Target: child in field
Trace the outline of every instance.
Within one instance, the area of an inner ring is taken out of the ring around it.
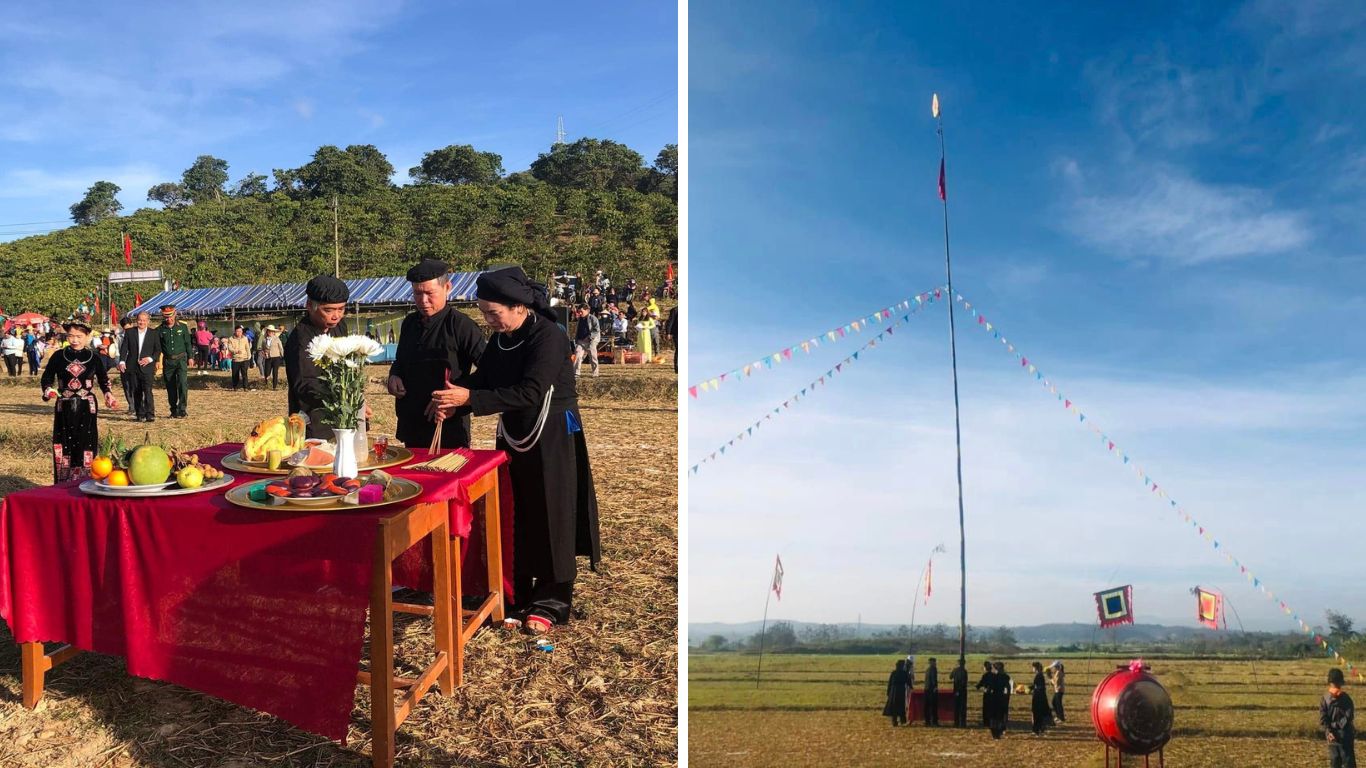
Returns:
[[[1343,687],[1345,683],[1343,672],[1338,668],[1331,668],[1328,674],[1328,690],[1324,695],[1320,704],[1320,725],[1324,728],[1328,745],[1331,768],[1356,768],[1354,753],[1354,703]]]
[[[44,401],[56,399],[52,434],[54,483],[70,479],[75,469],[89,467],[99,448],[96,389],[103,393],[105,403],[111,409],[117,409],[117,402],[110,388],[106,367],[89,347],[91,328],[86,321],[78,319],[65,323],[68,345],[54,353],[49,359],[40,381]]]

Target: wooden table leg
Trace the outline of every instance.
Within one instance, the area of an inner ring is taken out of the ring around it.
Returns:
[[[370,628],[371,638],[370,661],[372,764],[378,768],[393,766],[395,753],[394,746],[395,724],[393,675],[394,667],[392,596],[391,587],[391,558],[387,555],[386,535],[378,535],[376,541],[370,611]]]
[[[501,540],[501,516],[498,478],[495,477],[492,487],[484,496],[484,508],[485,516],[484,523],[488,586],[491,594],[496,595],[496,600],[493,607],[492,619],[495,624],[501,624],[505,617],[503,567]],[[500,467],[495,472],[505,471],[506,467]]]
[[[45,673],[47,668],[43,645],[39,642],[21,643],[22,695],[23,706],[29,709],[34,709],[42,696],[44,689]]]
[[[451,690],[443,687],[443,692],[453,693],[455,687],[463,686],[463,665],[466,637],[464,622],[462,569],[463,565],[462,548],[462,541],[458,539],[448,539],[447,544],[450,554],[450,571],[451,601],[443,603],[437,595],[434,600],[434,605],[449,605],[453,608],[447,615],[454,619],[454,638],[453,681]]]

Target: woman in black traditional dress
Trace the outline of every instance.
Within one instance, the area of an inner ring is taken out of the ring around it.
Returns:
[[[509,453],[514,505],[514,603],[509,616],[536,634],[548,631],[552,625],[569,622],[577,555],[588,556],[595,571],[600,557],[596,499],[576,397],[572,343],[551,312],[544,285],[532,282],[518,266],[481,274],[477,282],[477,298],[484,320],[494,332],[472,374],[433,394],[427,413],[431,419],[449,418],[467,408],[476,416],[499,414],[497,447]]]
[[[103,392],[105,403],[111,409],[117,409],[117,402],[109,384],[106,367],[89,346],[91,327],[84,320],[73,320],[65,324],[68,346],[54,352],[48,361],[40,381],[44,401],[56,398],[53,428],[53,461],[54,483],[70,479],[74,470],[89,467],[99,448],[97,420],[98,408],[96,389]]]
[[[1031,697],[1032,731],[1035,735],[1042,735],[1050,723],[1051,715],[1048,697],[1048,688],[1042,664],[1036,661],[1031,664],[1035,674],[1030,687]]]
[[[891,725],[895,727],[900,724],[907,724],[907,712],[906,699],[909,682],[905,660],[897,660],[895,668],[889,677],[887,689],[887,700],[882,714],[891,718]]]

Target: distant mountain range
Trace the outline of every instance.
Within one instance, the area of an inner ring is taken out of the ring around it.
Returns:
[[[1077,644],[1120,642],[1173,642],[1191,639],[1203,634],[1211,634],[1211,630],[1201,627],[1159,624],[1136,624],[1101,630],[1094,623],[1053,623],[1039,625],[1010,627],[1021,646],[1055,646]],[[703,622],[688,624],[688,645],[696,645],[713,635],[720,635],[730,641],[749,638],[760,631],[762,623],[758,621],[735,623]],[[840,637],[870,637],[879,633],[895,632],[904,625],[839,623]],[[800,639],[804,627],[830,626],[817,622],[790,621]],[[975,634],[989,633],[999,627],[993,626],[974,626],[969,629]],[[948,633],[956,638],[957,626],[951,626]],[[1288,630],[1272,629],[1273,634],[1292,633]],[[922,625],[917,627],[917,634],[926,627]],[[1267,630],[1248,628],[1253,632]]]

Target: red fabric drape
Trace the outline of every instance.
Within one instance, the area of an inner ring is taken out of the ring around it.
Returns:
[[[215,492],[147,501],[84,496],[73,484],[17,491],[0,501],[0,611],[18,642],[63,641],[81,649],[125,657],[130,674],[173,682],[268,713],[330,738],[344,739],[354,698],[355,675],[362,650],[376,522],[393,508],[324,513],[239,509]],[[478,452],[468,474],[393,473],[417,478],[424,486],[423,500],[449,499],[455,531],[471,530],[470,509],[462,487],[477,467],[497,466],[507,460],[500,451]],[[223,444],[198,451],[201,461],[217,464],[239,444]],[[511,532],[502,538],[510,575]],[[503,501],[505,520],[513,518],[510,494]],[[236,482],[256,482],[262,477],[243,475]]]
[[[132,252],[133,248],[130,236],[126,232],[124,235],[124,249],[125,263],[128,267],[132,265]]]

